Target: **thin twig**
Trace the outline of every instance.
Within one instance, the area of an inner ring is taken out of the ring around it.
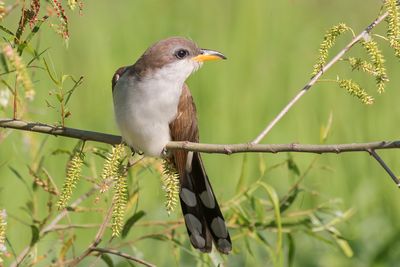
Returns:
[[[250,144],[259,144],[262,140],[271,130],[283,117],[293,106],[319,79],[325,72],[333,66],[336,62],[340,60],[345,53],[351,49],[354,45],[360,41],[376,26],[380,23],[388,16],[388,12],[387,12],[375,19],[375,20],[358,35],[352,39],[350,43],[348,44],[330,61],[313,77],[311,79],[300,91],[282,110],[267,126]]]
[[[17,119],[18,100],[18,78],[16,74],[15,84],[13,94],[13,118],[14,120]]]
[[[52,231],[53,227],[55,227],[61,219],[62,219],[68,214],[68,210],[66,209],[64,209],[53,221],[44,228],[42,229],[40,233],[43,234]],[[96,186],[92,188],[84,194],[82,195],[69,206],[70,209],[74,209],[75,208],[82,202],[95,193],[99,191],[98,187]]]
[[[400,188],[400,181],[397,177],[383,160],[373,149],[368,149],[369,154],[377,160],[377,161],[389,175],[399,188]]]
[[[112,254],[128,259],[149,267],[154,267],[157,265],[154,265],[143,260],[137,258],[130,255],[116,250],[105,248],[103,248],[95,247],[90,250],[95,251],[96,251],[102,254],[106,253],[108,254]]]
[[[109,221],[111,218],[114,205],[110,205],[109,210],[108,208],[107,214],[99,228],[99,229],[95,237],[95,238],[91,244],[81,255],[70,261],[65,263],[68,266],[77,266],[79,262],[80,262],[92,252],[94,248],[96,248],[100,243],[102,239],[106,229]]]
[[[96,228],[100,227],[100,224],[65,224],[61,225],[56,225],[47,231],[48,232],[65,231],[65,230],[74,229],[83,229],[92,228]]]
[[[47,233],[52,231],[53,227],[55,227],[59,221],[65,217],[68,213],[66,209],[53,219],[51,223],[50,223],[40,231],[39,236],[42,237],[47,234]],[[14,267],[19,266],[20,264],[29,253],[33,247],[27,245],[17,257],[16,260],[9,266]],[[81,196],[70,205],[71,209],[76,207],[82,202],[93,194],[99,190],[95,187],[94,187],[87,192]]]

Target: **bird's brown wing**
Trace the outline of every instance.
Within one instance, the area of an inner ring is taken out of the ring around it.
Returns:
[[[180,177],[180,201],[187,229],[192,245],[204,252],[210,252],[212,248],[212,240],[220,252],[227,254],[231,251],[232,246],[229,234],[226,225],[205,170],[199,153],[195,152],[188,152],[181,150],[175,150],[172,155],[172,159],[176,167]],[[183,87],[178,107],[177,117],[170,124],[170,133],[173,141],[183,141],[198,142],[199,138],[195,104],[194,103],[190,92],[186,84]]]
[[[191,94],[186,84],[184,84],[180,98],[179,102],[178,107],[177,117],[170,123],[170,133],[172,141],[182,141],[199,142],[199,134],[196,113],[196,108]],[[175,150],[173,154],[177,170],[181,176],[183,176],[185,169],[186,164],[187,152],[182,150]]]

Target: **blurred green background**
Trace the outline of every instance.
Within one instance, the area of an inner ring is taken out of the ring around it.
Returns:
[[[119,134],[112,115],[111,77],[119,66],[132,64],[150,44],[165,37],[178,35],[188,37],[203,47],[222,51],[230,60],[207,64],[188,80],[198,111],[201,141],[209,143],[242,143],[252,140],[308,80],[325,30],[343,21],[358,33],[378,15],[382,1],[375,0],[355,1],[288,0],[280,1],[253,0],[249,1],[230,0],[176,1],[169,0],[123,1],[101,1],[89,0],[84,2],[83,15],[71,14],[69,18],[71,38],[67,50],[60,37],[50,30],[43,28],[40,37],[40,49],[50,48],[47,55],[57,73],[71,74],[76,77],[84,75],[84,83],[74,94],[69,105],[72,115],[66,122],[67,126],[109,133]],[[342,208],[355,208],[355,215],[340,228],[354,250],[354,257],[348,258],[337,248],[300,234],[295,237],[296,249],[295,266],[395,266],[400,256],[399,191],[381,167],[366,153],[350,153],[338,155],[321,155],[317,168],[308,175],[305,185],[320,193],[320,199],[338,198],[342,200]],[[353,73],[348,66],[340,62],[326,74],[325,78],[335,79],[337,74],[342,78],[353,77],[377,98],[373,106],[365,106],[332,83],[319,83],[303,98],[271,132],[263,143],[320,143],[320,127],[325,125],[331,112],[334,119],[328,143],[362,142],[398,139],[398,122],[400,118],[399,63],[386,43],[378,39],[385,54],[390,82],[384,95],[375,94],[374,78]],[[14,131],[0,146],[0,206],[16,217],[26,219],[27,215],[21,208],[30,197],[22,183],[13,175],[8,166],[18,169],[24,177],[29,177],[26,166],[32,162],[45,136]],[[243,154],[230,156],[203,154],[205,165],[217,196],[223,202],[232,197],[241,171]],[[147,171],[141,181],[139,208],[148,212],[146,219],[173,220],[181,216],[179,211],[168,217],[163,207],[163,195],[157,175]],[[52,99],[48,92],[55,88],[44,73],[37,71],[34,78],[37,96],[24,116],[26,120],[54,123],[59,120],[57,112],[46,106],[45,99]],[[65,175],[66,156],[49,156],[55,148],[72,149],[77,141],[64,138],[49,137],[42,153],[46,158],[46,166],[60,187]],[[158,266],[176,266],[170,244],[149,239],[137,243],[137,253]],[[227,258],[227,266],[265,266],[268,261],[267,253],[260,250],[253,256],[242,249]],[[21,227],[17,220],[10,217],[8,231],[10,240],[18,252],[30,241],[30,227]],[[276,188],[278,193],[285,192],[292,181],[286,169],[279,169],[268,176],[267,182]],[[259,155],[251,154],[245,176],[247,185],[253,183],[257,177]],[[399,150],[378,152],[396,173],[400,173]],[[86,247],[95,234],[96,229],[80,230],[76,244],[78,252]],[[102,216],[82,213],[71,217],[77,223],[100,223]],[[287,158],[285,154],[264,154],[265,162],[269,168]],[[314,155],[294,154],[294,158],[303,172],[314,157]],[[182,252],[181,266],[193,266],[194,262],[191,256]],[[352,38],[348,34],[341,38],[331,53],[337,51]],[[15,26],[19,14],[4,23]],[[384,23],[374,33],[385,34]],[[353,55],[363,55],[362,49],[355,48]],[[46,198],[36,200],[45,209]],[[143,228],[132,228],[132,237]],[[75,197],[86,189],[78,188]],[[1,116],[11,116],[9,110]]]

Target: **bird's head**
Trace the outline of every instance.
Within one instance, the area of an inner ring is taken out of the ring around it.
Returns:
[[[162,75],[171,78],[169,79],[182,80],[183,83],[189,75],[200,68],[205,61],[219,60],[227,58],[222,53],[212,50],[199,48],[193,41],[182,37],[171,37],[160,41],[148,48],[135,64],[135,68],[138,72],[140,76]]]

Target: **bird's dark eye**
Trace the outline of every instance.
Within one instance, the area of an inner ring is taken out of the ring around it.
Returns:
[[[183,49],[180,49],[175,52],[175,56],[179,59],[182,59],[189,55],[189,52],[187,50]]]

